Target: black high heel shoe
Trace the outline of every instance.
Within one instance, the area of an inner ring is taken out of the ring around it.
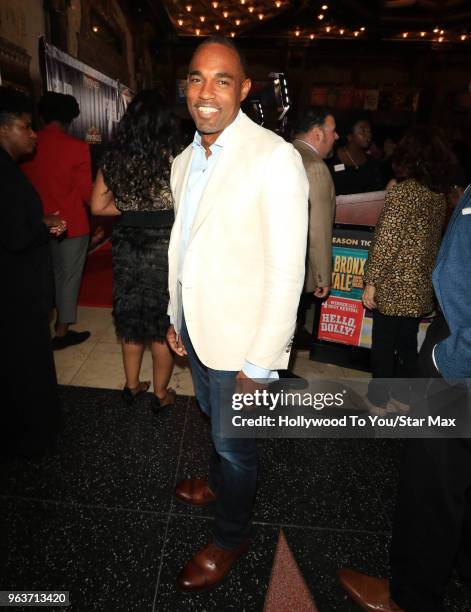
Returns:
[[[137,397],[143,393],[147,392],[150,386],[150,381],[144,381],[140,382],[138,386],[134,388],[130,388],[125,386],[121,394],[122,399],[129,405],[131,405]]]

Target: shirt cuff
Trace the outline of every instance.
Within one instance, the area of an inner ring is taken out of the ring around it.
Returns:
[[[271,370],[257,366],[245,360],[242,370],[246,376],[252,379],[277,379],[279,378],[277,370]]]

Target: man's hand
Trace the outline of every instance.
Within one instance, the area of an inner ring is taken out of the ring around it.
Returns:
[[[262,384],[256,380],[249,378],[241,369],[236,376],[236,392],[244,394],[253,394],[256,390],[260,390],[266,388],[266,385]]]
[[[180,356],[188,355],[180,335],[179,334],[178,338],[173,325],[170,325],[167,332],[166,337],[168,343],[170,347],[174,352]]]
[[[371,310],[376,309],[376,303],[374,299],[375,297],[375,287],[368,283],[365,287],[362,298],[362,301],[365,307]]]
[[[326,286],[324,287],[317,287],[313,294],[314,294],[314,297],[321,299],[326,298],[330,291],[330,286]]]
[[[48,228],[50,233],[55,236],[58,236],[65,232],[67,228],[67,224],[65,220],[61,219],[58,215],[59,215],[59,210],[54,213],[43,216],[43,221]]]

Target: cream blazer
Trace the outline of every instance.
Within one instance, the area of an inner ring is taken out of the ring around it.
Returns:
[[[240,371],[246,359],[257,366],[271,370],[284,369],[288,364],[299,299],[304,282],[308,219],[308,183],[299,153],[278,135],[257,125],[243,114],[221,152],[202,195],[192,228],[182,270],[181,293],[178,287],[178,264],[182,229],[181,210],[193,154],[193,146],[189,146],[176,158],[172,166],[171,183],[176,215],[169,246],[169,315],[177,323],[182,301],[188,332],[197,355],[204,365],[213,369]]]

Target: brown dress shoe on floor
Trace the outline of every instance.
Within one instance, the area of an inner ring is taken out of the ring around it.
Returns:
[[[179,482],[176,486],[175,491],[175,495],[178,500],[183,503],[195,506],[205,506],[215,501],[216,497],[215,493],[211,490],[207,481],[202,479],[186,479]]]
[[[180,573],[177,579],[177,590],[190,593],[197,593],[207,591],[215,587],[223,581],[236,561],[247,551],[250,545],[250,540],[247,540],[236,548],[229,550],[220,548],[213,541],[197,552],[195,556],[189,561]]]
[[[340,583],[354,601],[363,609],[368,611],[383,612],[404,612],[401,608],[390,599],[389,581],[386,579],[375,578],[347,568],[339,570],[338,575]]]

